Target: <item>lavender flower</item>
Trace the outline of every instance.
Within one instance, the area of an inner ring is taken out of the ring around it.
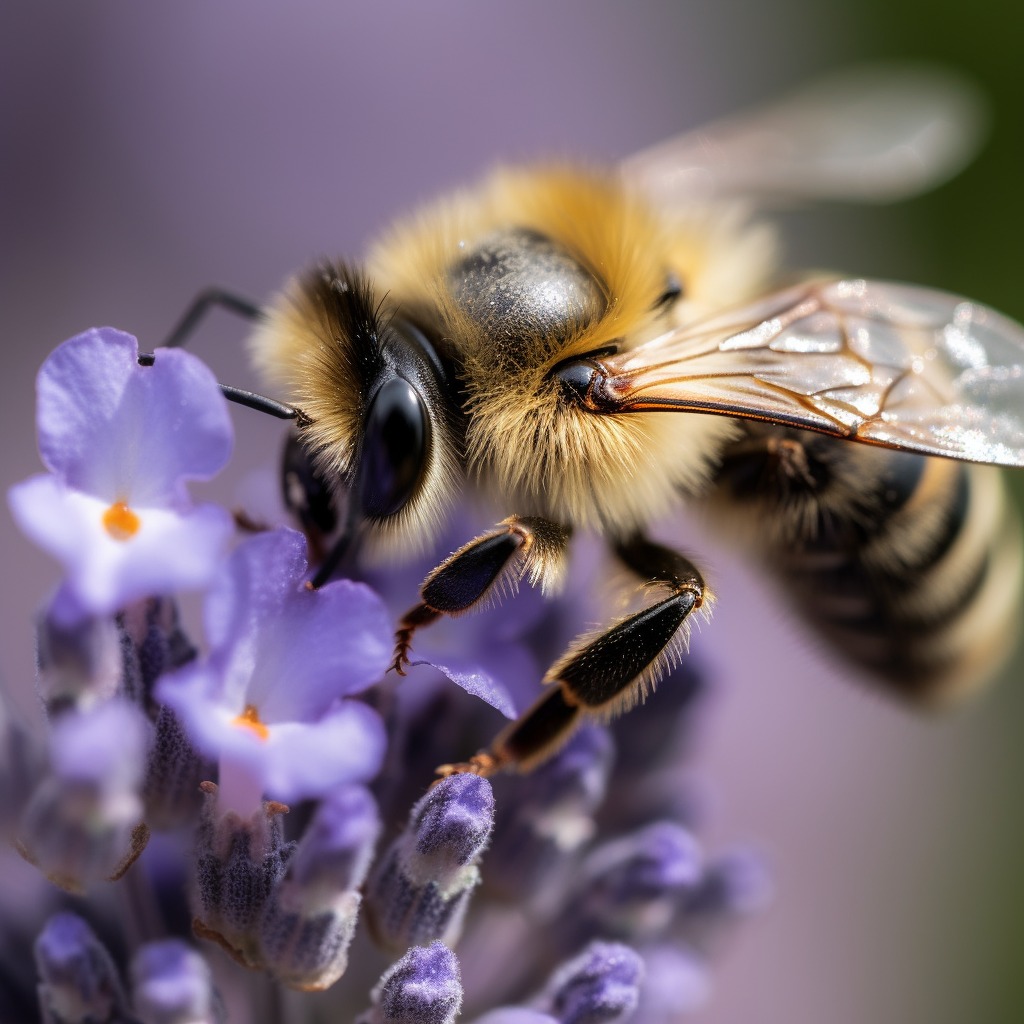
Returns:
[[[629,947],[616,944],[598,942],[590,945],[581,955],[558,970],[550,982],[544,1002],[560,1024],[609,1024],[627,1020],[637,1004],[643,966],[641,958]]]
[[[263,959],[270,973],[291,987],[319,991],[330,987],[344,974],[362,900],[360,889],[368,871],[380,827],[377,806],[368,792],[359,786],[345,787],[324,799],[289,860],[285,874],[273,892],[260,920],[260,943]]]
[[[112,957],[84,920],[70,912],[50,917],[34,945],[34,953],[40,980],[40,1004],[45,1024],[90,1024],[94,1022],[107,1022],[128,1024],[127,1001]]]
[[[191,506],[184,481],[211,479],[231,456],[232,432],[225,402],[212,375],[194,356],[179,350],[161,350],[152,366],[139,366],[137,340],[109,327],[80,334],[59,347],[44,363],[37,380],[37,424],[41,458],[51,474],[33,478],[9,490],[10,510],[25,533],[60,560],[67,573],[67,586],[86,613],[109,613],[139,597],[203,586],[212,576],[231,529],[230,517],[215,505]]]
[[[131,963],[131,1003],[142,1024],[223,1024],[227,1019],[221,1000],[214,987],[211,969],[206,961],[196,950],[179,940],[172,939],[146,945],[140,948]]]
[[[18,833],[19,845],[26,858],[37,865],[55,885],[79,893],[95,881],[119,877],[138,857],[148,838],[140,792],[145,749],[149,739],[147,723],[137,709],[116,699],[85,714],[62,717],[53,727],[50,740],[50,770],[36,788],[23,813]]]
[[[413,947],[385,973],[371,995],[373,1008],[360,1018],[359,1024],[453,1024],[459,1014],[463,995],[458,961],[453,953],[440,941],[435,941],[428,947]]]
[[[494,805],[490,782],[473,775],[453,775],[438,782],[412,810],[407,827],[381,858],[369,887],[370,922],[377,940],[387,947],[397,949],[436,939],[452,945],[458,940],[471,894],[480,881],[479,862],[493,827]]]
[[[508,608],[436,625],[416,638],[416,670],[403,682],[388,676],[395,617],[408,606],[424,570],[373,572],[373,586],[342,579],[310,591],[305,537],[287,528],[263,531],[221,557],[231,520],[225,511],[190,507],[183,482],[214,473],[227,458],[231,436],[216,383],[191,355],[158,351],[154,365],[139,366],[135,340],[107,329],[88,333],[59,348],[40,372],[39,444],[50,475],[12,489],[10,505],[27,532],[62,559],[68,576],[38,619],[38,681],[49,745],[3,715],[0,791],[8,796],[3,821],[24,856],[62,887],[89,894],[90,925],[72,914],[49,918],[51,899],[34,922],[39,1013],[47,1024],[92,1020],[154,1024],[224,1023],[229,1002],[248,1019],[271,991],[280,993],[280,1013],[258,1007],[268,1021],[355,1020],[368,1024],[668,1024],[688,1017],[708,998],[714,938],[766,902],[771,887],[759,857],[741,850],[705,854],[693,831],[700,823],[678,774],[708,688],[690,663],[669,678],[654,729],[634,716],[612,727],[587,723],[549,762],[522,778],[453,775],[431,786],[434,767],[484,745],[506,717],[533,700],[545,667],[593,609],[585,578],[554,602],[526,591]],[[188,637],[177,610],[178,591],[203,587],[204,642]],[[0,957],[19,946],[14,921],[0,918]],[[0,979],[0,1012],[34,998],[29,990],[5,993]],[[54,495],[63,503],[55,513],[41,510]]]
[[[266,794],[283,802],[324,795],[341,782],[367,780],[379,769],[386,741],[377,713],[363,703],[341,699],[366,689],[383,676],[390,658],[390,626],[382,605],[365,586],[337,580],[314,592],[306,588],[305,539],[293,530],[277,530],[252,538],[239,546],[206,598],[205,622],[211,650],[207,659],[163,680],[156,696],[177,711],[194,743],[209,755],[220,758],[221,808],[249,814]]]

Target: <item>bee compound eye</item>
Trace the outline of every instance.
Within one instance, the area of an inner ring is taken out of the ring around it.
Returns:
[[[422,398],[416,388],[404,378],[395,376],[385,382],[378,390],[365,417],[363,447],[359,471],[360,501],[364,514],[372,519],[394,515],[405,506],[417,489],[424,471],[429,440],[429,422]]]

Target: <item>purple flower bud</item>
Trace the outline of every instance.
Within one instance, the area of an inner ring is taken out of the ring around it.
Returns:
[[[72,709],[86,711],[124,691],[124,660],[117,622],[112,617],[86,615],[67,589],[62,587],[39,619],[36,632],[37,688],[47,714],[51,716]]]
[[[71,913],[59,913],[50,918],[34,944],[35,961],[40,981],[39,988],[40,1009],[47,1024],[119,1024],[128,1020],[127,1008],[122,986],[109,953],[83,919]]]
[[[408,857],[408,868],[413,875],[434,880],[444,886],[466,866],[477,861],[487,844],[493,827],[494,815],[494,801],[492,787],[488,781],[472,774],[462,774],[443,779],[434,786],[413,809],[410,826],[416,835]]]
[[[460,1012],[463,994],[458,961],[454,953],[438,940],[427,947],[413,947],[383,975],[371,996],[373,1007],[361,1020],[360,1024],[453,1024]]]
[[[494,839],[489,850],[485,886],[489,892],[508,900],[525,901],[535,906],[549,906],[554,890],[564,885],[563,871],[580,847],[591,839],[596,827],[593,816],[604,797],[613,759],[612,741],[606,728],[590,725],[578,730],[563,749],[528,776],[507,777],[496,780],[501,813],[496,818]]]
[[[213,765],[195,750],[174,711],[166,706],[157,706],[154,726],[154,739],[151,747],[143,790],[146,823],[155,830],[168,830],[195,820],[200,810],[202,799],[200,784],[214,774]]]
[[[627,946],[614,943],[594,942],[580,955],[557,970],[547,987],[544,1005],[561,1024],[612,1024],[628,1020],[638,1004],[640,983],[643,977],[643,963],[639,955]]]
[[[214,986],[210,967],[200,954],[183,941],[172,939],[148,944],[138,950],[131,963],[131,985],[133,1009],[141,1024],[223,1024],[227,1019],[222,1002]]]
[[[437,939],[453,945],[460,932],[468,901],[480,878],[477,863],[490,837],[494,815],[493,793],[489,781],[467,773],[442,779],[413,807],[407,829],[392,844],[378,864],[368,888],[368,906],[371,924],[378,941],[389,948],[397,949]]]
[[[125,692],[143,706],[152,706],[154,685],[161,676],[195,660],[197,651],[180,625],[177,602],[172,598],[158,596],[131,603],[119,612],[117,616],[125,662]]]
[[[140,854],[149,834],[141,824],[143,808],[139,793],[149,739],[149,727],[137,708],[115,699],[88,713],[62,715],[55,724],[51,736],[51,772],[35,790],[23,816],[20,837],[27,855],[57,885],[77,893],[96,880],[119,877]]]
[[[259,927],[271,894],[282,877],[293,846],[284,842],[281,818],[287,807],[269,803],[245,820],[234,814],[221,815],[217,808],[215,787],[209,786],[197,835],[194,859],[194,931],[201,937],[210,939],[227,948],[243,963],[258,968],[263,966]]]
[[[604,844],[593,851],[583,864],[577,898],[583,917],[626,938],[640,937],[660,932],[669,924],[684,898],[700,881],[703,860],[697,842],[687,830],[672,822],[657,822],[628,836]]]
[[[285,874],[275,888],[264,914],[260,931],[263,962],[276,979],[291,987],[307,990],[324,990],[340,978],[348,965],[348,949],[355,930],[361,899],[359,889],[367,873],[380,826],[376,805],[369,792],[359,786],[346,787],[322,802],[288,862]]]
[[[705,952],[710,951],[737,920],[765,909],[773,898],[773,881],[768,868],[760,854],[750,849],[737,847],[721,854],[706,867],[699,883],[685,901],[675,932],[691,945]]]

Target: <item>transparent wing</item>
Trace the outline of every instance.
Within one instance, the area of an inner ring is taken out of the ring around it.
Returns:
[[[813,430],[847,439],[967,460],[1024,466],[1024,327],[986,307],[940,291],[913,286],[861,280],[817,282],[791,288],[731,312],[670,331],[630,351],[596,360],[586,400],[591,411],[603,413],[661,410],[693,411],[764,420]]]
[[[977,90],[965,80],[949,72],[917,66],[877,66],[823,79],[771,104],[675,138],[637,154],[620,165],[624,177],[664,208],[716,198],[749,197],[762,206],[804,200],[838,199],[885,203],[923,192],[957,173],[975,153],[985,132],[985,107]]]

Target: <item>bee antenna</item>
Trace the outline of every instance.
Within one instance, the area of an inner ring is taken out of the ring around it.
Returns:
[[[250,321],[256,321],[264,317],[261,307],[247,299],[217,287],[212,287],[204,290],[197,295],[160,347],[169,348],[184,347],[206,314],[214,307],[220,307]],[[309,426],[312,421],[302,410],[292,406],[253,392],[219,383],[220,389],[226,399],[232,402],[280,419],[291,420],[300,428]],[[143,353],[138,357],[140,365],[153,365],[155,358],[154,353]]]
[[[212,287],[204,290],[198,294],[163,343],[163,347],[183,347],[209,310],[214,307],[221,307],[249,321],[255,321],[263,318],[263,311],[259,306],[247,299],[217,287]]]

